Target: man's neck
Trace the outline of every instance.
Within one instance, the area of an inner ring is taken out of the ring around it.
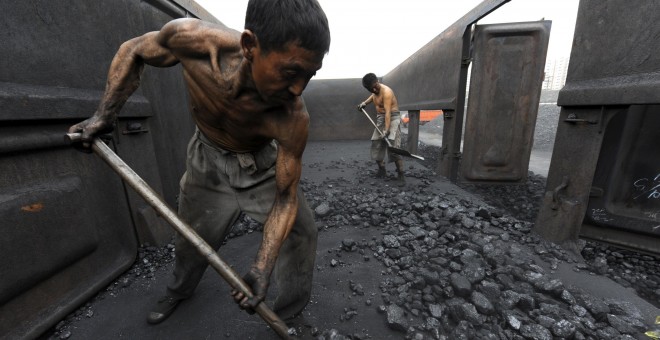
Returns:
[[[236,70],[236,71],[231,74],[228,80],[230,84],[230,92],[233,98],[236,98],[242,94],[248,92],[257,92],[255,83],[252,76],[251,65],[249,61],[245,59],[243,59]]]

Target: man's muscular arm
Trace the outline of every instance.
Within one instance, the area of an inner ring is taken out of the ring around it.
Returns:
[[[253,288],[254,299],[249,299],[240,292],[233,291],[234,298],[241,307],[249,310],[254,308],[265,298],[269,284],[269,279],[271,275],[281,247],[292,228],[297,214],[298,200],[297,191],[302,169],[301,159],[307,141],[309,117],[303,106],[304,113],[295,119],[293,128],[286,126],[277,127],[282,130],[277,134],[287,137],[277,139],[279,144],[276,166],[276,190],[275,201],[264,225],[263,239],[255,260],[249,272],[245,277],[246,282]]]
[[[94,135],[112,130],[115,118],[132,93],[139,87],[140,77],[145,64],[161,67],[174,66],[178,61],[170,51],[160,43],[163,39],[160,32],[150,32],[123,43],[113,59],[109,69],[105,92],[96,111],[92,117],[71,127],[68,132],[82,132],[83,145],[88,146]]]
[[[369,96],[365,101],[361,103],[362,108],[363,107],[367,105],[373,101],[373,94]]]
[[[94,135],[112,130],[115,118],[132,93],[139,87],[141,74],[145,64],[157,67],[170,67],[179,63],[179,56],[193,56],[212,55],[217,64],[217,53],[232,45],[227,43],[231,35],[238,34],[222,25],[214,25],[195,19],[184,18],[171,21],[165,25],[160,31],[150,32],[123,43],[114,57],[109,69],[105,92],[97,109],[92,117],[71,127],[68,132],[82,132],[83,145],[88,146]]]

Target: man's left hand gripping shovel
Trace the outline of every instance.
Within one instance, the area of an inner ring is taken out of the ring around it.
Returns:
[[[234,270],[217,255],[216,251],[212,248],[186,223],[177,216],[165,203],[162,198],[99,138],[95,138],[91,146],[92,151],[99,156],[130,186],[169,223],[172,227],[195,247],[201,255],[205,257],[210,264],[231,287],[242,292],[246,297],[253,298],[250,288]],[[282,339],[290,339],[287,325],[262,301],[256,306],[255,311]],[[79,142],[81,138],[81,133],[69,133],[65,135],[65,140],[71,143]]]

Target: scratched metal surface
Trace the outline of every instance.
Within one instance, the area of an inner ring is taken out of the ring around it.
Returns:
[[[657,157],[657,147],[660,143],[660,136],[657,132],[660,125],[660,105],[635,105],[613,117],[607,128],[593,182],[585,219],[585,223],[592,226],[581,233],[585,236],[652,252],[660,253],[660,163]],[[633,233],[630,237],[620,236],[623,232]]]
[[[657,190],[660,161],[657,156],[657,147],[660,142],[657,132],[660,127],[660,57],[660,26],[656,25],[660,18],[660,2],[651,0],[636,0],[628,2],[581,0],[579,8],[566,85],[559,93],[558,105],[562,106],[547,183],[547,190],[534,230],[544,237],[556,242],[571,242],[577,235],[637,250],[660,253],[660,203]]]

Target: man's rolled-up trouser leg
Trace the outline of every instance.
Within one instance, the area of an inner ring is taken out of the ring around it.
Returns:
[[[224,239],[229,226],[233,225],[241,213],[236,209],[232,209],[226,204],[221,203],[209,204],[198,198],[203,197],[198,195],[196,199],[192,199],[182,192],[179,206],[195,206],[194,214],[188,213],[192,210],[188,208],[180,209],[180,217],[185,221],[208,243],[210,247],[217,250]],[[198,285],[208,265],[208,260],[199,254],[199,250],[178,234],[175,237],[175,252],[176,256],[173,280],[167,289],[167,294],[175,298],[184,299],[190,297]]]
[[[317,244],[318,230],[314,221],[314,215],[300,189],[299,191],[298,212],[293,228],[281,249],[275,271],[275,278],[279,289],[279,293],[272,310],[284,320],[291,318],[302,311],[309,301],[311,294],[313,275]]]
[[[388,137],[391,145],[396,148],[400,149],[402,143],[401,136],[402,134],[400,125],[401,121],[400,115],[398,112],[392,114],[392,119],[390,125],[390,133]],[[394,162],[402,160],[402,156],[388,151],[388,162]]]
[[[386,156],[388,158],[387,162],[394,162],[402,159],[400,155],[389,152],[387,143],[383,140],[381,135],[377,130],[385,131],[385,115],[378,114],[376,124],[379,129],[374,129],[371,139],[372,140],[371,151],[371,159],[380,162],[384,161]],[[401,133],[400,122],[401,120],[399,112],[392,112],[391,117],[388,139],[391,146],[397,148],[401,148]]]
[[[386,155],[387,145],[385,141],[381,139],[377,140],[372,140],[371,150],[370,148],[371,159],[375,161],[380,162],[384,161]]]
[[[186,222],[214,249],[218,249],[222,243],[228,230],[235,222],[240,214],[233,192],[229,187],[227,178],[222,174],[225,164],[223,158],[202,144],[197,138],[193,137],[188,147],[188,156],[186,172],[180,181],[179,216]],[[190,297],[199,283],[208,265],[207,259],[200,255],[196,247],[177,234],[175,238],[175,249],[176,259],[173,278],[167,289],[167,294],[172,297],[182,299]]]
[[[387,146],[386,142],[382,138],[382,136],[378,130],[384,131],[385,123],[384,115],[378,114],[376,118],[376,122],[377,128],[374,129],[371,139],[372,143],[370,149],[371,159],[378,162],[382,162],[385,158],[386,154]]]
[[[292,230],[285,241],[281,246],[273,276],[277,285],[278,291],[273,310],[281,318],[285,320],[290,318],[301,312],[308,302],[311,296],[313,273],[316,254],[317,238],[317,230],[314,220],[314,216],[306,201],[301,189],[298,188],[298,209]],[[274,179],[267,185],[261,185],[257,191],[251,189],[249,198],[242,194],[239,202],[242,210],[249,216],[260,222],[264,223],[274,199],[275,183]]]
[[[378,130],[385,131],[385,115],[379,114],[376,118],[376,125],[379,129],[374,129],[374,131],[371,135],[371,159],[377,162],[383,162],[385,159],[386,154],[387,156],[387,163],[401,160],[401,156],[392,152],[388,152],[387,148],[387,144],[382,137]],[[389,133],[387,137],[392,147],[401,148],[401,115],[397,112],[392,112],[392,117],[391,115]]]

